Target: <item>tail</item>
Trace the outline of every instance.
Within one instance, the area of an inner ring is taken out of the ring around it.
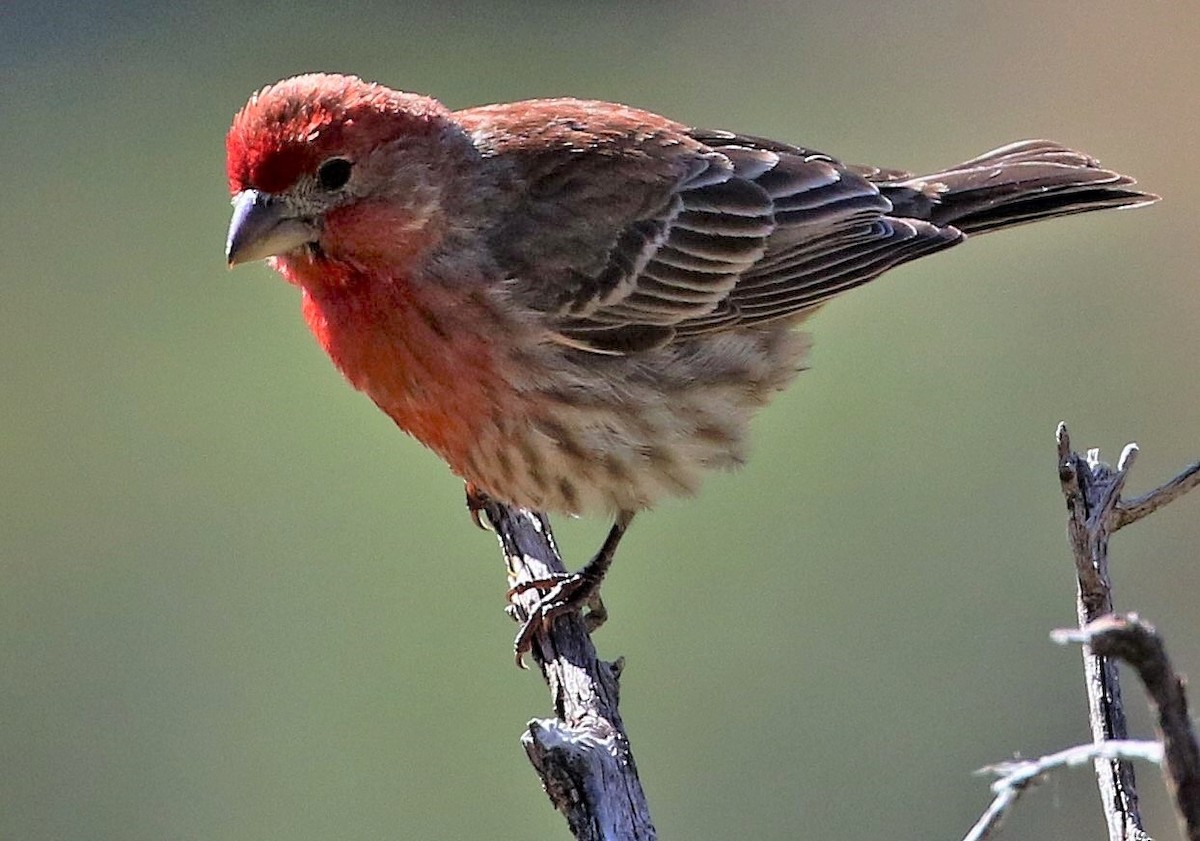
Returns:
[[[970,235],[1045,219],[1108,208],[1134,207],[1158,201],[1158,196],[1133,189],[1135,180],[1104,168],[1093,158],[1046,140],[1031,140],[1011,144],[941,172],[917,177],[882,170],[872,179],[894,206],[893,215],[926,220],[938,226],[950,225]]]

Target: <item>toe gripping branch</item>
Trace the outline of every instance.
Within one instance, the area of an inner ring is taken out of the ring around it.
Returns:
[[[516,597],[532,591],[540,592],[541,598],[528,613],[514,641],[514,653],[518,667],[525,668],[523,655],[531,650],[538,632],[546,633],[558,617],[581,610],[586,606],[589,611],[582,617],[588,634],[597,629],[607,620],[607,611],[600,596],[600,590],[603,579],[612,563],[616,550],[633,515],[621,516],[610,530],[599,552],[577,573],[557,573],[541,579],[517,581],[508,593],[509,604],[514,606]]]
[[[600,588],[620,542],[633,518],[633,513],[622,513],[617,518],[596,555],[579,572],[569,573],[563,565],[546,518],[539,514],[498,504],[473,485],[466,486],[467,508],[477,526],[484,527],[481,513],[496,531],[506,557],[511,587],[508,591],[509,612],[521,625],[514,641],[514,654],[517,666],[525,669],[524,654],[534,652],[535,641],[539,647],[535,657],[541,662],[545,661],[549,634],[555,622],[570,615],[581,616],[584,634],[588,634],[602,625],[607,618],[607,612],[600,598]],[[580,615],[585,606],[589,612]]]

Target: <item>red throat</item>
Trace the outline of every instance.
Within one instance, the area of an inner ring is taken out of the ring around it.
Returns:
[[[334,264],[288,259],[278,266],[288,278],[303,288],[303,316],[317,340],[351,384],[371,397],[400,427],[442,456],[459,475],[471,474],[471,453],[495,414],[495,361],[491,339],[479,333],[476,325],[487,322],[470,318],[487,305],[480,297],[432,283],[415,283],[403,278],[375,276]]]

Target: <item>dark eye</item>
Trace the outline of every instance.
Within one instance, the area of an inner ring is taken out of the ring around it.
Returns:
[[[317,179],[321,188],[327,191],[337,190],[345,186],[351,176],[352,164],[349,160],[342,158],[332,158],[321,164],[317,172]]]

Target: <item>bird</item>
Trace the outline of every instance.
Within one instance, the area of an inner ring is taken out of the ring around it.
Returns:
[[[929,175],[849,163],[810,148],[736,132],[698,128],[623,104],[568,98],[538,99],[451,110],[437,100],[347,75],[315,73],[289,78],[258,90],[236,114],[226,136],[227,176],[233,209],[224,253],[230,267],[264,259],[300,292],[303,319],[337,368],[403,430],[436,453],[466,484],[469,495],[545,513],[608,516],[613,522],[601,550],[577,573],[536,585],[544,596],[513,644],[519,665],[538,631],[593,598],[633,517],[665,497],[694,495],[709,469],[732,469],[746,461],[749,420],[805,367],[810,338],[799,327],[829,301],[905,263],[952,247],[975,235],[1069,214],[1145,205],[1158,199],[1088,155],[1044,139],[1016,142]]]

